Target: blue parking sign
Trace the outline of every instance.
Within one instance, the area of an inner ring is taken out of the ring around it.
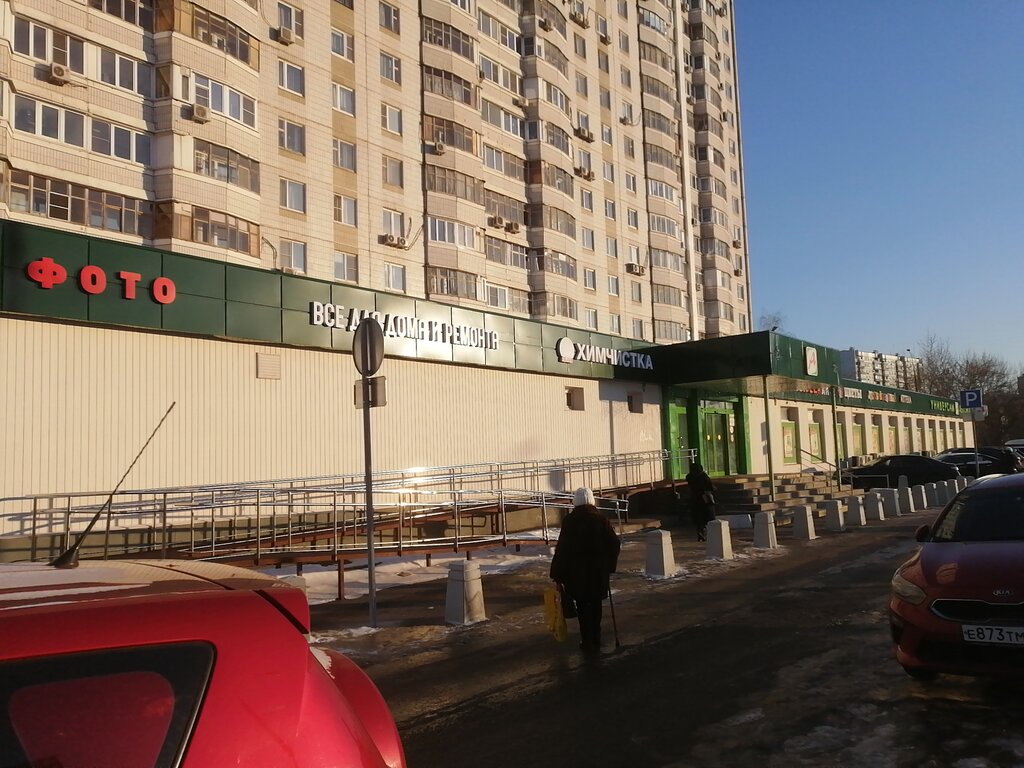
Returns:
[[[982,389],[978,388],[979,389],[960,390],[960,406],[965,409],[971,409],[983,407]]]

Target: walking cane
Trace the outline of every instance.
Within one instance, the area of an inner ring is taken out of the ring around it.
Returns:
[[[618,632],[613,599],[611,590],[609,585],[608,596],[613,627],[613,631],[615,640],[615,646],[617,650],[621,647]]]

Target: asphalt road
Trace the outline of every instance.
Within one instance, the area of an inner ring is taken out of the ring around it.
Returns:
[[[619,766],[840,766],[884,768],[1024,766],[1024,685],[944,676],[931,684],[910,680],[892,659],[886,613],[888,583],[894,568],[914,550],[913,530],[934,515],[932,510],[798,543],[780,531],[782,550],[768,555],[751,550],[741,531],[736,536],[737,562],[705,562],[686,530],[673,531],[682,576],[656,582],[643,576],[644,534],[628,536],[613,587],[621,647],[616,649],[607,612],[605,654],[594,660],[583,659],[575,645],[575,626],[568,643],[558,644],[544,630],[538,596],[547,576],[544,559],[515,573],[484,579],[489,621],[469,627],[445,628],[437,622],[443,610],[443,587],[422,585],[382,599],[381,614],[393,623],[365,638],[330,639],[345,623],[341,613],[326,608],[313,614],[322,641],[342,648],[366,668],[386,696],[398,722],[410,767]]]

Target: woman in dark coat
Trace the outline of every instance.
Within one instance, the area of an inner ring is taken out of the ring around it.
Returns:
[[[690,494],[692,520],[697,532],[698,541],[704,541],[706,537],[706,526],[715,516],[715,509],[714,486],[709,475],[705,471],[700,463],[694,462],[686,478]]]
[[[607,518],[597,510],[593,493],[589,488],[581,488],[576,491],[573,510],[564,518],[550,569],[550,577],[563,587],[567,599],[575,603],[581,633],[581,648],[589,653],[599,651],[603,600],[609,593],[609,575],[616,570],[620,542]]]

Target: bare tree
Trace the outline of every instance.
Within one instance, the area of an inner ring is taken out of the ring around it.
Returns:
[[[762,313],[758,321],[758,330],[770,330],[782,333],[786,333],[784,328],[786,320],[785,315],[777,311]]]
[[[921,388],[924,392],[945,397],[953,397],[958,391],[958,374],[960,366],[958,359],[951,349],[947,340],[940,340],[934,334],[930,333],[919,345],[919,355],[921,362]]]

